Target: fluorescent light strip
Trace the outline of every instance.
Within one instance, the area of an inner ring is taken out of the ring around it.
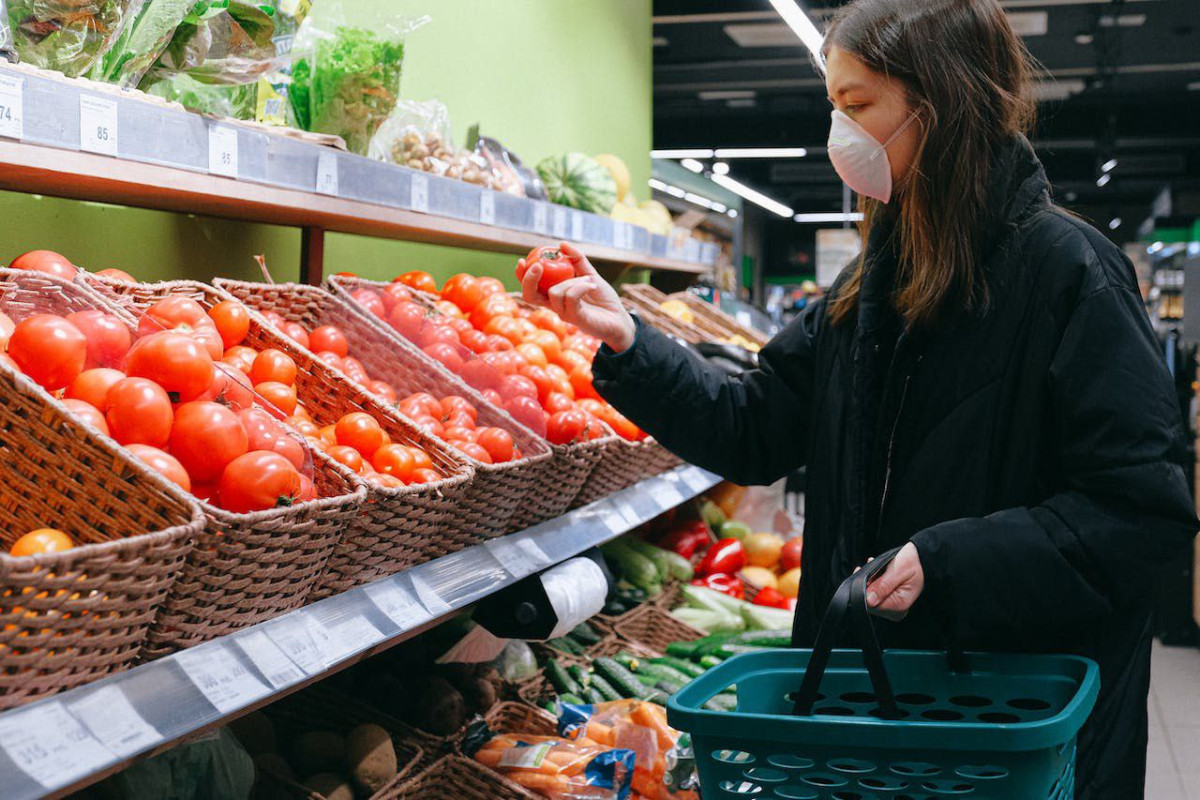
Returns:
[[[793,209],[731,178],[727,175],[718,175],[714,174],[711,179],[715,183],[754,203],[771,212],[783,217],[791,217],[794,213]]]
[[[824,74],[824,59],[822,52],[824,37],[804,11],[795,0],[770,0],[771,4],[783,19],[813,55],[820,72]]]
[[[651,188],[657,190],[718,213],[725,213],[729,208],[721,203],[683,189],[653,178],[647,183]]]
[[[714,157],[722,159],[782,158],[804,158],[808,151],[804,148],[719,148],[714,151]]]
[[[847,214],[839,213],[807,213],[797,214],[793,216],[794,221],[801,223],[832,223],[861,222],[864,214],[855,212]]]
[[[1100,177],[1096,182],[1096,186],[1103,188],[1111,181],[1112,177],[1111,173],[1103,173]]]
[[[1101,169],[1103,173],[1108,173],[1115,169],[1118,165],[1118,160],[1114,158],[1109,160],[1102,165]]]
[[[699,161],[692,158],[683,158],[680,163],[687,169],[698,174],[703,172],[705,166]]]
[[[713,157],[714,150],[710,149],[666,149],[662,150],[651,150],[651,159],[681,159],[686,158],[707,159]]]

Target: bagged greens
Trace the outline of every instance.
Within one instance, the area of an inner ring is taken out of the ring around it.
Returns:
[[[8,14],[5,0],[0,0],[0,58],[4,58],[11,61],[15,60],[16,56],[13,47],[12,39],[8,21]]]
[[[282,64],[274,43],[276,8],[269,4],[258,5],[236,0],[200,0],[179,25],[148,76],[151,81],[183,73],[202,83],[225,85],[241,85],[253,82]]]
[[[59,71],[70,77],[83,75],[107,52],[120,33],[123,25],[142,5],[143,0],[6,0],[13,44],[20,60],[37,67]]]
[[[117,84],[123,88],[135,88],[169,43],[196,0],[146,0],[134,19],[123,26],[122,31],[111,49],[95,63],[89,74],[90,79]]]

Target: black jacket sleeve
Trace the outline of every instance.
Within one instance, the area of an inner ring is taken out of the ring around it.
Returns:
[[[769,484],[804,464],[805,434],[813,380],[816,339],[824,318],[824,301],[817,301],[779,333],[760,353],[760,368],[731,377],[656,330],[639,322],[635,345],[618,355],[603,347],[593,365],[595,387],[606,400],[681,458],[743,485]]]
[[[958,519],[926,529],[914,537],[926,576],[927,593],[944,599],[956,633],[964,641],[1029,641],[1028,633],[1070,630],[1073,625],[1095,622],[1120,609],[1145,602],[1158,568],[1190,542],[1199,527],[1181,463],[1184,438],[1181,416],[1172,383],[1138,294],[1130,285],[1106,285],[1085,295],[1073,309],[1049,369],[1049,397],[1056,425],[1054,446],[1066,477],[1065,484],[1038,506],[1004,510],[980,519]]]

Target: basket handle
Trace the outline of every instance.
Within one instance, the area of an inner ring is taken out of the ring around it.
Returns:
[[[892,688],[883,662],[882,651],[871,620],[866,598],[867,584],[892,561],[901,548],[897,547],[877,557],[844,581],[839,587],[829,605],[820,627],[811,657],[793,707],[793,715],[810,716],[832,651],[840,636],[845,625],[849,620],[853,636],[861,650],[883,718],[893,719],[899,716]]]

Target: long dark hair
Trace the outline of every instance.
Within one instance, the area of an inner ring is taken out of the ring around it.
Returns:
[[[996,0],[855,0],[840,9],[829,24],[824,52],[835,46],[859,59],[871,69],[900,80],[906,88],[910,106],[918,112],[921,137],[911,171],[897,186],[897,226],[900,270],[893,302],[908,325],[930,324],[950,307],[971,310],[987,305],[987,293],[979,250],[987,210],[986,197],[992,162],[1003,145],[1017,134],[1029,132],[1037,110],[1031,87],[1035,64]],[[837,324],[855,317],[866,252],[831,302],[831,317]],[[884,206],[880,202],[863,197],[858,204],[865,217],[859,228],[865,243]]]

